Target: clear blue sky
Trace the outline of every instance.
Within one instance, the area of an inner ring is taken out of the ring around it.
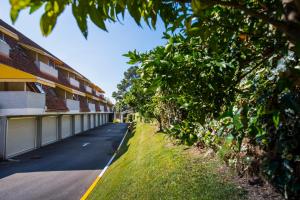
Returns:
[[[106,95],[111,98],[112,92],[116,90],[116,86],[122,78],[124,72],[129,67],[126,63],[128,60],[121,55],[130,50],[136,49],[139,51],[144,51],[149,50],[158,45],[166,43],[162,38],[164,29],[162,22],[158,22],[156,31],[152,30],[145,26],[141,28],[137,26],[131,17],[127,16],[122,24],[117,23],[113,24],[107,24],[109,32],[102,31],[90,22],[89,25],[89,35],[87,40],[83,37],[69,8],[61,15],[55,28],[51,35],[47,37],[43,37],[40,31],[39,22],[43,7],[36,13],[29,16],[28,11],[22,12],[14,26],[18,30],[37,43],[71,66],[106,91]],[[6,23],[12,24],[9,15],[9,0],[1,0],[0,12],[0,16]]]

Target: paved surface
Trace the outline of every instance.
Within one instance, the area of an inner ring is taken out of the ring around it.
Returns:
[[[127,128],[126,124],[109,124],[67,139],[57,143],[46,146],[42,148],[22,155],[14,158],[17,161],[4,162],[0,162],[0,199],[7,200],[71,200],[77,200],[81,197],[107,163],[117,148]]]

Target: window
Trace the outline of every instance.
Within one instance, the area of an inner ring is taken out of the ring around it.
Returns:
[[[78,96],[74,94],[72,96],[73,101],[74,100],[78,100]]]
[[[55,66],[54,67],[54,62],[51,60],[49,60],[48,65],[54,68]]]
[[[1,41],[6,43],[5,40],[4,34],[2,33],[0,33],[0,39]]]
[[[40,93],[45,94],[45,91],[43,89],[41,84],[37,83],[35,83],[36,88],[37,88]]]

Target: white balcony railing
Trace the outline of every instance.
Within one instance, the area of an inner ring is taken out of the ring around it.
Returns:
[[[90,93],[92,93],[92,88],[88,86],[85,86],[85,90]]]
[[[10,46],[4,41],[0,39],[0,52],[2,55],[9,56],[10,48]]]
[[[70,77],[69,80],[71,85],[73,85],[75,87],[79,88],[79,83],[80,85],[79,81],[78,81],[75,79]]]
[[[41,114],[45,112],[46,101],[45,98],[45,94],[26,91],[0,91],[0,115],[32,115]]]
[[[89,105],[89,108],[91,112],[95,112],[96,110],[95,104],[91,103],[87,104]]]
[[[96,96],[101,96],[102,94],[100,92],[96,91]]]
[[[70,112],[80,112],[80,102],[75,100],[67,99],[66,102],[66,104]]]
[[[104,112],[104,106],[102,105],[100,105],[100,111],[103,112]]]
[[[58,78],[58,70],[56,70],[56,69],[41,61],[37,61],[35,62],[38,67],[39,67],[40,71],[44,73],[53,77]]]

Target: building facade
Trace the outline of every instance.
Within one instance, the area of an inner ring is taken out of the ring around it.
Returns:
[[[15,156],[86,131],[109,122],[113,112],[112,105],[104,96],[104,91],[78,72],[55,56],[1,20],[0,21],[0,159],[7,159]]]

